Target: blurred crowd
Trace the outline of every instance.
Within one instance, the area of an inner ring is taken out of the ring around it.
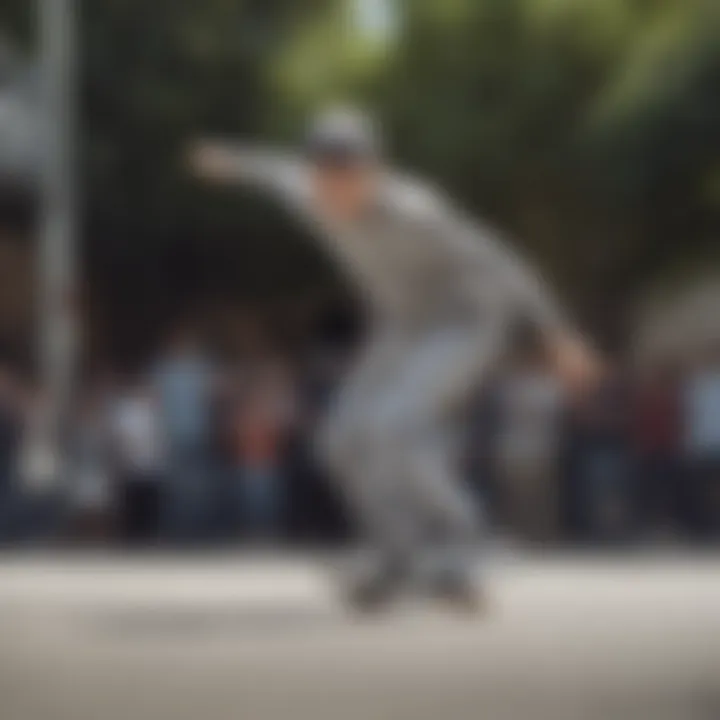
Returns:
[[[352,362],[352,353],[340,345],[320,344],[298,358],[266,350],[229,365],[215,361],[191,335],[179,332],[154,361],[140,371],[124,374],[102,373],[87,380],[67,427],[68,460],[64,483],[48,489],[39,480],[32,437],[42,398],[7,368],[0,371],[0,538],[4,543],[61,542],[194,546],[228,543],[335,543],[353,532],[341,498],[314,458],[312,433],[328,399]],[[466,444],[467,479],[495,532],[527,542],[608,544],[641,541],[711,541],[720,537],[720,348],[685,363],[658,363],[635,371],[618,365],[591,395],[569,397],[537,357],[527,356],[504,365],[473,402]]]

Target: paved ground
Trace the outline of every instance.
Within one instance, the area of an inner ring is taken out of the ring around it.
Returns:
[[[720,720],[720,560],[646,559],[598,560],[563,559],[503,560],[491,569],[497,610],[484,622],[447,617],[433,608],[414,607],[378,621],[351,619],[335,602],[321,567],[307,561],[224,558],[184,560],[152,559],[7,557],[0,559],[0,720],[277,720],[470,720],[483,719],[584,720]]]

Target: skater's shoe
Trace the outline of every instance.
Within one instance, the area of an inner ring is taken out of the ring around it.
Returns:
[[[389,573],[378,573],[378,574],[353,583],[346,592],[346,600],[352,609],[363,614],[373,614],[382,612],[388,609],[399,596],[401,587],[400,577]]]
[[[482,588],[477,586],[469,579],[456,577],[447,577],[437,582],[433,590],[435,599],[460,614],[471,616],[485,616],[489,611],[489,602],[486,594]]]

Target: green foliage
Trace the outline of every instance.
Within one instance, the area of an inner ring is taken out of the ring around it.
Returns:
[[[405,162],[445,182],[472,210],[487,214],[538,255],[587,320],[608,330],[617,329],[617,319],[643,285],[718,239],[718,207],[715,194],[720,138],[720,5],[700,0],[422,0],[405,4],[404,31],[375,97]]]
[[[291,224],[266,203],[253,202],[242,194],[206,189],[190,177],[184,162],[188,143],[200,135],[218,134],[248,138],[266,138],[276,98],[269,76],[277,50],[297,22],[298,4],[292,0],[163,0],[87,0],[82,15],[83,56],[84,172],[88,254],[96,286],[117,303],[156,305],[164,298],[168,312],[177,312],[177,304],[189,307],[212,294],[255,294],[261,277],[266,290],[278,284],[277,266],[284,261],[298,266],[297,277],[308,276],[314,266],[314,257]],[[293,287],[283,278],[286,292]]]
[[[23,0],[3,0],[0,10],[0,41],[10,42],[14,45],[28,46],[32,45],[33,35],[32,29],[35,21],[35,12],[34,3]]]
[[[375,38],[359,31],[353,19],[353,0],[86,0],[81,8],[86,234],[94,270],[107,285],[128,286],[117,278],[118,261],[140,276],[140,267],[172,268],[171,258],[189,247],[189,276],[207,266],[207,291],[292,289],[303,282],[318,282],[325,271],[290,223],[271,206],[237,194],[205,190],[189,180],[182,166],[183,145],[196,134],[221,133],[271,141],[298,137],[309,111],[329,99],[352,99],[372,106],[384,121],[398,162],[446,186],[467,208],[496,222],[542,261],[576,307],[594,326],[612,330],[637,292],[718,241],[720,201],[720,5],[712,0],[394,0],[399,23],[394,35]],[[13,33],[29,38],[27,0],[3,0],[0,22]]]

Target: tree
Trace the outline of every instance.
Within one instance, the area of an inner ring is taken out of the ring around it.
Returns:
[[[387,69],[375,85],[375,99],[405,163],[441,180],[473,211],[490,217],[539,256],[584,318],[610,335],[617,334],[638,289],[684,257],[701,251],[718,232],[717,171],[720,108],[717,96],[720,35],[716,5],[699,1],[563,0],[419,0],[404,4],[402,29]]]
[[[447,187],[469,210],[492,220],[540,260],[581,318],[610,337],[621,337],[628,309],[646,285],[713,251],[720,224],[720,6],[706,0],[417,0],[395,3],[398,20],[394,35],[375,38],[362,33],[352,20],[353,0],[155,0],[96,0],[84,4],[81,16],[86,240],[94,290],[137,317],[137,308],[165,295],[171,307],[183,297],[228,292],[292,294],[299,287],[325,282],[332,277],[296,227],[271,204],[246,195],[206,191],[190,181],[182,165],[184,143],[198,133],[213,132],[276,141],[299,136],[308,112],[327,99],[352,99],[377,109],[399,162]],[[27,38],[28,2],[5,0],[0,18]]]

